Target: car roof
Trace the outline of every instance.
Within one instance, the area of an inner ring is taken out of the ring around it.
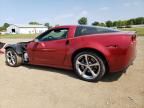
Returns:
[[[66,28],[73,27],[77,27],[79,25],[62,25],[60,26],[56,26],[53,28]]]
[[[57,26],[53,28],[58,28],[71,27],[94,27],[101,28],[114,29],[112,28],[99,26],[95,26],[85,25],[60,25],[62,26]]]
[[[100,28],[104,29],[111,30],[119,31],[120,33],[120,30],[106,27],[99,26],[95,26],[85,25],[64,25],[60,26],[53,27],[55,28],[73,28],[82,27],[95,28]]]
[[[84,25],[60,25],[62,26],[57,26],[53,28],[58,28],[71,27],[96,27],[105,28],[107,27],[96,26]]]

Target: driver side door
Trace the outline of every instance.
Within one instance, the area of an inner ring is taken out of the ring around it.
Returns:
[[[59,66],[63,65],[64,60],[66,53],[66,43],[67,39],[68,29],[58,29],[54,30],[48,31],[48,33],[45,33],[36,38],[38,42],[33,42],[31,45],[31,56],[32,54],[31,58],[32,64],[47,65],[59,65]]]

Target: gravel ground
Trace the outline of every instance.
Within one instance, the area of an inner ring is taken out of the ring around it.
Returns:
[[[127,69],[126,73],[120,74],[122,73],[107,75],[100,81],[96,83],[92,83],[83,81],[78,79],[72,71],[63,70],[46,67],[34,66],[22,66],[15,68],[9,67],[5,65],[4,55],[2,53],[0,56],[0,108],[144,108],[144,37],[138,37],[137,56],[136,61],[135,59],[134,64]],[[0,39],[0,41],[10,43],[14,43],[20,41],[26,41],[29,39]]]

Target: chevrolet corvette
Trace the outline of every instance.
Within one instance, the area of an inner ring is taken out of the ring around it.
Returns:
[[[95,26],[95,27],[91,26],[69,25],[67,26],[58,26],[48,30],[38,36],[33,40],[28,42],[22,42],[15,44],[10,44],[5,47],[5,53],[6,63],[8,66],[15,67],[19,66],[23,64],[29,64],[45,66],[67,69],[73,69],[80,78],[87,81],[97,81],[101,79],[106,73],[110,73],[117,72],[121,71],[127,68],[134,60],[136,56],[136,33],[134,32],[126,32],[118,30],[102,27]]]

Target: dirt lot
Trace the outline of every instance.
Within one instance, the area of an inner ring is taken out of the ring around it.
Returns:
[[[126,73],[120,74],[107,75],[100,81],[96,83],[92,83],[83,81],[78,79],[72,71],[63,70],[50,68],[46,67],[30,66],[21,66],[16,68],[12,68],[5,65],[4,55],[0,55],[0,108],[51,108],[55,107],[62,108],[144,108],[144,37],[138,37],[138,48],[137,57],[133,65],[129,67]],[[11,43],[12,42],[16,42],[21,40],[4,39],[0,39],[0,41]],[[27,40],[22,40],[23,42]]]

